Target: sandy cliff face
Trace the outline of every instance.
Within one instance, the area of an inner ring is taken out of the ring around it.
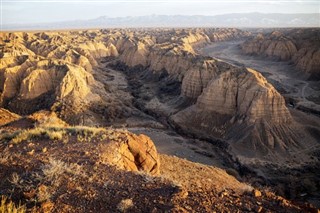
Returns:
[[[132,97],[122,91],[119,95],[115,89],[119,86],[109,86],[110,77],[106,71],[97,72],[100,60],[114,58],[116,62],[126,65],[126,72],[132,72],[136,79],[145,81],[141,84],[156,80],[153,88],[148,88],[143,104],[147,109],[163,115],[176,127],[197,135],[228,141],[232,146],[247,147],[243,150],[250,150],[251,145],[262,151],[257,154],[265,156],[270,151],[275,151],[278,143],[282,151],[291,146],[301,145],[295,134],[286,132],[294,132],[293,121],[282,96],[258,72],[242,67],[236,67],[224,62],[197,54],[194,47],[212,41],[241,37],[247,33],[233,29],[221,29],[207,30],[195,29],[175,31],[169,29],[161,31],[133,31],[129,30],[109,31],[92,31],[41,33],[3,34],[1,40],[3,48],[0,77],[1,105],[14,111],[26,114],[42,109],[50,109],[56,111],[59,116],[72,123],[76,124],[104,122],[113,116],[122,115],[131,105]],[[272,36],[278,38],[276,44],[265,43],[263,35],[257,38],[261,44],[251,47],[255,51],[264,49],[268,54],[285,58],[290,57],[297,50],[283,34],[273,33]],[[301,66],[308,64],[302,60]],[[316,52],[312,57],[317,57]]]
[[[215,29],[206,29],[206,33],[208,36],[211,42],[226,41],[226,40],[237,39],[249,36],[250,34],[249,32],[240,30],[235,28],[226,28],[228,29],[222,28],[219,28]]]
[[[261,34],[257,36],[251,41],[250,40],[242,44],[242,48],[245,53],[248,54],[254,54],[265,55],[271,57],[275,57],[276,59],[285,60],[289,60],[297,53],[297,49],[296,46],[292,40],[281,33],[277,31],[276,31],[267,36],[266,37]]]
[[[254,157],[263,157],[268,158],[268,153],[281,153],[294,147],[304,146],[297,136],[292,130],[294,123],[288,110],[285,105],[284,99],[264,77],[259,73],[250,69],[233,67],[212,77],[202,90],[198,96],[195,104],[171,116],[174,123],[186,131],[195,133],[197,135],[204,135],[215,138],[229,141],[232,152],[239,156]]]
[[[287,61],[291,61],[295,64],[298,69],[310,74],[311,79],[319,79],[320,74],[319,63],[320,56],[319,51],[319,42],[318,38],[320,34],[320,31],[317,29],[308,29],[304,30],[296,29],[291,30],[285,30],[282,32],[275,31],[270,34],[264,35],[259,33],[255,38],[248,40],[241,45],[241,47],[244,53],[249,54],[261,55],[275,58],[280,60]]]
[[[295,63],[297,68],[306,72],[310,74],[315,76],[316,79],[320,79],[320,49],[318,48],[301,48],[293,57],[292,59]]]
[[[90,104],[94,102],[101,102],[99,95],[92,92],[98,86],[92,75],[93,69],[101,58],[109,56],[118,56],[117,48],[111,44],[106,45],[101,42],[92,42],[84,40],[79,33],[69,32],[53,32],[51,33],[2,33],[0,39],[2,47],[0,80],[1,106],[6,106],[16,112],[26,114],[40,109],[52,107],[53,105],[70,117],[80,112],[86,111]],[[68,113],[68,109],[72,109],[72,113]]]
[[[151,47],[146,45],[144,55],[136,53],[137,49],[134,44],[136,42],[133,37],[130,41],[131,47],[120,56],[121,61],[129,67],[140,65],[139,70],[147,69],[147,73],[155,73],[159,75],[164,72],[168,75],[161,81],[170,81],[174,79],[181,84],[180,96],[174,98],[168,102],[153,97],[144,104],[148,110],[156,111],[161,107],[161,113],[166,113],[167,105],[174,109],[167,111],[167,114],[173,125],[189,133],[222,140],[229,141],[231,152],[238,156],[253,157],[261,157],[272,160],[270,153],[274,153],[281,158],[281,153],[285,153],[289,150],[296,149],[303,146],[306,141],[298,136],[297,132],[302,135],[306,134],[298,130],[285,104],[285,100],[267,80],[257,71],[241,67],[236,67],[224,62],[197,55],[191,45],[195,44],[197,39],[185,39],[182,43],[179,39],[169,44],[162,38],[162,43],[156,44]],[[265,48],[268,54],[285,58],[292,57],[297,51],[296,47],[287,39],[282,39],[282,34],[275,33],[271,36],[279,37],[279,41],[275,44],[263,43],[257,49]],[[175,100],[193,100],[184,107],[171,105]],[[187,44],[191,49],[185,48]],[[135,58],[130,55],[140,56]]]
[[[233,68],[223,73],[216,78],[212,79],[201,95],[199,97],[197,103],[197,107],[201,110],[213,111],[222,114],[247,118],[249,122],[254,122],[258,120],[267,120],[271,122],[281,123],[290,120],[290,115],[285,105],[283,97],[276,91],[272,85],[268,83],[264,77],[259,73],[250,69],[237,69]]]

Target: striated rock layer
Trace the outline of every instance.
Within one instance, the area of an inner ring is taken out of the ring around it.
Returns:
[[[146,82],[147,75],[160,76],[156,81],[165,82],[159,91],[166,91],[172,81],[179,82],[181,86],[179,90],[179,97],[175,96],[162,98],[158,91],[154,93],[155,97],[151,95],[150,100],[143,100],[144,107],[148,110],[168,117],[172,125],[186,133],[216,140],[228,141],[230,150],[235,156],[256,157],[270,160],[283,159],[289,156],[291,151],[297,151],[315,144],[318,139],[308,137],[306,132],[295,123],[285,105],[285,100],[267,80],[257,71],[243,67],[236,67],[224,62],[198,55],[193,49],[188,39],[185,39],[183,43],[159,43],[148,46],[140,37],[138,43],[144,42],[143,54],[138,53],[139,48],[129,48],[125,54],[121,55],[120,59],[127,67],[127,71],[131,67],[131,72],[142,71],[142,82]],[[284,44],[275,45],[275,49],[270,48],[270,53],[282,55],[277,51],[284,46],[288,47],[287,53],[283,57],[290,57],[298,50],[285,40]],[[141,92],[150,93],[150,89],[142,87]],[[127,42],[134,43],[134,37]],[[129,57],[132,55],[138,56],[137,58]]]
[[[307,73],[311,76],[310,80],[314,79],[316,80],[320,78],[320,51],[319,47],[320,45],[319,41],[320,31],[319,29],[293,29],[291,30],[275,31],[269,34],[259,34],[255,37],[244,42],[241,46],[244,53],[249,54],[253,54],[267,56],[272,57],[279,60],[288,61],[292,61],[298,69],[303,71]]]
[[[98,30],[39,33],[1,33],[0,102],[1,106],[21,114],[29,114],[42,109],[54,110],[59,117],[73,124],[103,125],[114,118],[128,118],[134,109],[132,95],[119,90],[121,82],[118,77],[113,84],[120,85],[112,88],[109,84],[111,78],[108,72],[117,72],[101,66],[101,61],[107,61],[107,65],[122,69],[131,78],[138,91],[134,91],[140,104],[147,112],[162,116],[174,126],[188,133],[229,143],[232,153],[248,157],[263,157],[272,161],[274,152],[279,156],[292,150],[311,145],[315,142],[316,138],[305,137],[305,132],[297,127],[285,105],[284,99],[264,77],[256,71],[242,67],[236,67],[224,62],[197,54],[194,47],[211,42],[240,38],[249,34],[238,29],[194,29],[128,30]],[[268,46],[261,42],[258,47],[252,46],[252,50],[261,50],[261,45],[266,47],[268,54],[286,59],[299,52],[299,46],[292,43],[290,39],[274,32],[271,37],[280,37],[276,43]],[[136,159],[134,153],[127,158]],[[124,149],[131,149],[130,145]]]
[[[0,84],[0,105],[20,114],[28,114],[41,109],[47,109],[53,106],[53,110],[59,111],[62,116],[72,123],[79,123],[84,113],[92,113],[89,109],[92,104],[101,102],[101,96],[94,91],[100,90],[101,86],[96,81],[93,76],[93,67],[97,66],[100,59],[104,57],[114,56],[118,55],[116,48],[111,45],[107,45],[101,42],[92,42],[85,40],[86,32],[61,32],[39,33],[1,33],[0,39],[1,51]]]

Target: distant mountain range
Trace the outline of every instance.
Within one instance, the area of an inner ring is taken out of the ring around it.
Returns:
[[[234,14],[229,14],[210,16],[203,16],[197,15],[193,16],[177,15],[155,15],[131,17],[120,17],[114,18],[103,16],[95,19],[58,22],[50,23],[28,24],[13,24],[7,25],[5,24],[1,27],[5,30],[26,30],[49,29],[71,29],[94,28],[106,28],[129,27],[236,27],[240,28],[249,27],[320,27],[320,13],[306,14],[284,14],[274,13],[270,14],[256,13],[236,13]]]

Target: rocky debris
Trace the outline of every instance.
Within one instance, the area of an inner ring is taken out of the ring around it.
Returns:
[[[274,31],[268,34],[259,34],[255,37],[244,42],[241,46],[244,53],[248,54],[252,54],[266,56],[274,58],[285,61],[291,61],[295,64],[298,69],[303,71],[307,73],[312,77],[309,78],[315,80],[319,79],[320,74],[319,67],[320,56],[319,51],[319,46],[320,44],[318,39],[320,32],[318,29],[288,29],[290,30]]]
[[[192,162],[174,156],[170,156],[162,154],[160,155],[161,165],[161,174],[167,178],[175,182],[182,187],[189,190],[194,189],[214,189],[218,191],[222,191],[226,188],[231,189],[238,192],[238,193],[242,193],[247,190],[250,190],[252,187],[244,183],[242,183],[232,176],[227,174],[225,170],[215,167]],[[182,191],[180,196],[184,197],[188,197],[188,191]]]

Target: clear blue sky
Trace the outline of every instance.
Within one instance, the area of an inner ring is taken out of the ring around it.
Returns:
[[[69,20],[83,20],[96,18],[100,16],[118,17],[129,16],[139,16],[155,14],[160,15],[213,15],[231,13],[244,13],[251,12],[274,13],[320,13],[320,0],[309,1],[307,0],[288,0],[286,1],[268,0],[189,0],[137,0],[118,1],[114,0],[81,0],[17,0],[1,0],[1,10],[2,24],[6,24],[19,23],[19,24],[32,23],[55,22]]]

